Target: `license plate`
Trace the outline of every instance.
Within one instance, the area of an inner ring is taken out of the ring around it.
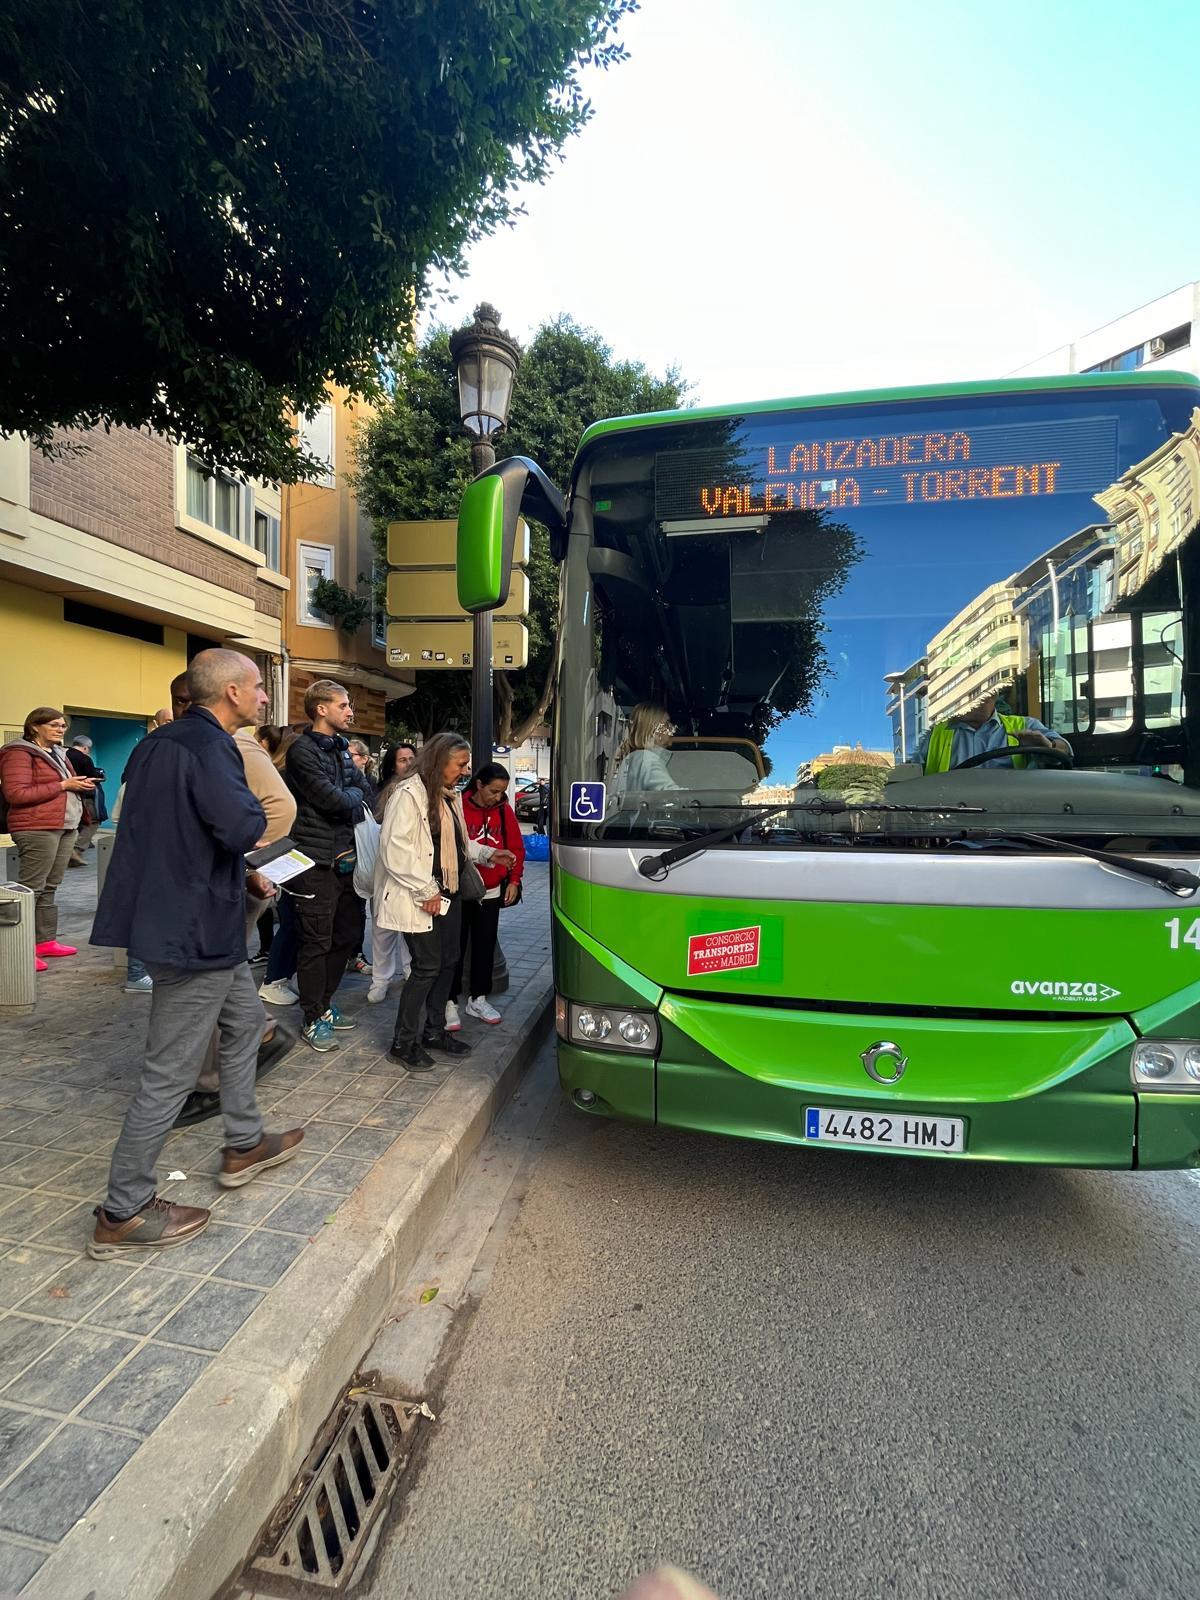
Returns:
[[[836,1109],[808,1107],[806,1111],[804,1136],[806,1141],[843,1144],[923,1152],[957,1153],[965,1150],[964,1120],[955,1118],[927,1117],[908,1112],[866,1113]]]

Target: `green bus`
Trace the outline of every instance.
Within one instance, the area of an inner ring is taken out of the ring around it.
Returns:
[[[670,412],[601,422],[586,430],[564,493],[527,459],[504,461],[467,488],[459,523],[459,597],[469,610],[499,602],[519,513],[544,521],[562,571],[552,791],[552,900],[560,1081],[578,1106],[593,1114],[800,1145],[1092,1167],[1172,1168],[1200,1163],[1200,780],[1200,510],[1200,381],[1157,371],[976,383]]]

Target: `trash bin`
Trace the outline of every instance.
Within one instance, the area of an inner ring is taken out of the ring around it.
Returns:
[[[36,1000],[35,971],[35,932],[34,925],[35,897],[34,892],[16,882],[0,882],[0,1019],[32,1013]]]

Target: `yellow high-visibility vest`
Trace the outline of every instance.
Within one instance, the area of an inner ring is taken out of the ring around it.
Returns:
[[[950,770],[955,728],[949,723],[938,723],[931,732],[924,768],[926,775]],[[1010,738],[1018,738],[1027,729],[1027,717],[1001,714],[999,719]],[[1015,755],[1010,758],[1014,767],[1024,768],[1027,764],[1026,756]],[[998,748],[993,754],[1003,756],[1003,750]]]

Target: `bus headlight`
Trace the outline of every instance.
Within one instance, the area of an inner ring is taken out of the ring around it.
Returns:
[[[590,1043],[599,1043],[607,1039],[612,1030],[612,1021],[605,1012],[591,1009],[585,1009],[577,1012],[574,1019],[576,1032],[583,1041]]]
[[[649,1019],[639,1014],[629,1013],[622,1016],[618,1025],[618,1031],[623,1041],[632,1049],[645,1049],[648,1045],[652,1045],[654,1030]]]
[[[1131,1078],[1135,1086],[1175,1092],[1200,1092],[1200,1041],[1146,1039],[1135,1045],[1131,1057]]]
[[[631,1011],[616,1007],[601,1007],[564,1001],[560,997],[556,1006],[559,1035],[573,1043],[602,1049],[650,1055],[656,1053],[659,1043],[659,1028],[656,1016],[652,1012]]]

